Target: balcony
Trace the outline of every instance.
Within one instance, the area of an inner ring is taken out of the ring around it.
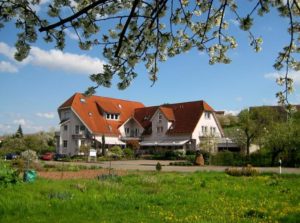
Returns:
[[[140,141],[141,139],[141,137],[140,136],[128,135],[124,135],[126,136],[122,136],[121,135],[120,140],[127,141],[133,140],[134,141]]]
[[[86,134],[80,133],[75,134],[77,133],[73,134],[72,135],[72,139],[86,139],[87,138]]]

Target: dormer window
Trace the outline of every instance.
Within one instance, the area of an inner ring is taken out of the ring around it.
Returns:
[[[211,113],[209,112],[205,112],[205,117],[206,119],[210,119],[210,117]]]
[[[106,115],[106,119],[109,120],[118,120],[119,118],[119,114],[111,114],[107,113]]]

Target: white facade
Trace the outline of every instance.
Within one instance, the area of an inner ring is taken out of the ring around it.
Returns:
[[[143,134],[144,128],[133,118],[129,118],[124,124],[119,127],[119,132],[120,130],[121,137],[128,138],[137,138],[141,137],[142,132]]]
[[[201,136],[202,137],[206,137],[208,136],[212,137],[221,138],[222,136],[222,134],[220,129],[218,126],[216,116],[211,112],[204,111],[197,124],[193,132],[192,137],[192,138],[196,140],[196,145],[199,145]]]
[[[62,122],[60,126],[60,138],[58,148],[58,153],[62,154],[71,155],[75,155],[79,153],[79,150],[81,145],[86,143],[86,137],[88,133],[89,132],[85,126],[79,119],[75,113],[73,112],[71,108],[66,108],[68,109],[63,109],[60,111],[60,115]]]

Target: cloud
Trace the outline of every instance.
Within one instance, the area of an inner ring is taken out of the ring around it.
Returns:
[[[0,61],[0,72],[3,72],[14,73],[18,72],[18,70],[17,66],[14,65],[9,62],[4,61]]]
[[[65,33],[70,39],[78,41],[79,39],[79,38],[76,33],[73,32],[68,29],[65,29],[64,31]]]
[[[13,120],[13,123],[16,124],[23,125],[24,127],[27,123],[28,122],[24,119],[23,118],[19,119]]]
[[[50,2],[50,0],[40,0],[39,4],[34,5],[30,4],[31,9],[37,13],[42,9],[40,8],[44,6],[43,5]]]
[[[300,86],[300,71],[296,72],[298,71],[291,71],[293,72],[289,72],[289,77],[293,79],[294,83],[294,85]],[[284,75],[280,75],[279,73],[274,72],[272,73],[268,73],[263,76],[267,79],[275,80],[279,77]]]
[[[17,50],[13,47],[10,47],[10,46],[3,42],[0,42],[0,54],[1,54],[12,60],[14,60],[14,55],[16,51]]]
[[[41,112],[37,113],[36,112],[36,116],[48,119],[51,119],[55,118],[55,114],[53,112],[45,113],[39,113]]]
[[[239,114],[241,110],[224,110],[226,116],[228,114],[234,115],[238,115]]]
[[[22,63],[18,63],[14,58],[15,48],[8,46],[5,42],[0,42],[0,53],[10,59],[17,64],[30,65],[41,66],[39,67],[47,68],[53,70],[57,70],[62,71],[62,70],[73,73],[85,74],[98,73],[103,71],[104,62],[100,59],[83,54],[82,55],[78,54],[63,52],[59,50],[53,49],[49,51],[44,50],[37,47],[32,47],[29,55]]]
[[[236,26],[239,26],[240,24],[238,20],[236,19],[230,19],[229,22]]]

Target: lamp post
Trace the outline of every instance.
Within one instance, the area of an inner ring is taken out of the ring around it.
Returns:
[[[279,162],[279,174],[283,173],[282,172],[282,166],[281,168],[282,161],[280,157]]]

